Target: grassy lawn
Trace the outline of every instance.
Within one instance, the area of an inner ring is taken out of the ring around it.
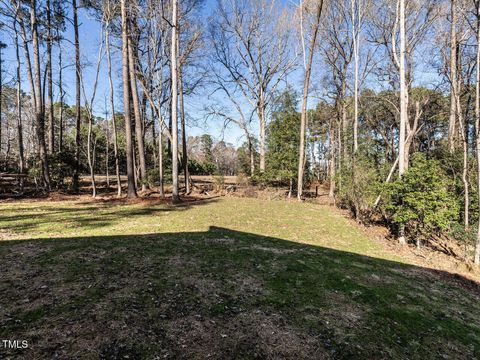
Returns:
[[[250,199],[219,198],[174,206],[161,204],[133,204],[81,201],[3,203],[0,207],[0,339],[28,340],[29,348],[21,350],[0,350],[0,355],[29,359],[161,359],[165,358],[316,359],[469,359],[480,358],[480,294],[478,288],[451,275],[406,264],[327,207],[311,204]]]

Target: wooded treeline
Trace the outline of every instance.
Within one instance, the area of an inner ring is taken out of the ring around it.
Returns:
[[[291,3],[272,0],[219,0],[213,5],[200,0],[36,0],[1,0],[1,51],[10,53],[10,63],[0,69],[0,165],[3,172],[28,175],[45,192],[64,186],[78,193],[81,174],[89,174],[93,196],[97,195],[95,175],[104,174],[120,196],[136,197],[138,192],[154,187],[164,196],[164,182],[172,183],[172,201],[181,201],[180,194],[191,192],[191,173],[234,175],[244,173],[256,184],[289,186],[288,195],[304,199],[304,188],[313,181],[328,184],[330,197],[363,222],[380,221],[389,225],[402,245],[408,241],[444,244],[451,241],[465,245],[465,256],[480,264],[480,45],[480,0],[301,0]],[[194,117],[223,126],[225,131],[236,131],[245,143],[237,148],[208,136],[189,138],[187,125]],[[88,16],[100,24],[99,45],[95,63],[85,61],[81,43],[82,19]],[[99,100],[98,83],[108,84],[108,96]],[[202,110],[188,108],[192,99],[202,102]],[[75,74],[75,83],[65,83],[65,73]],[[127,174],[127,187],[122,189],[120,177]],[[25,177],[20,176],[19,187],[23,190]]]

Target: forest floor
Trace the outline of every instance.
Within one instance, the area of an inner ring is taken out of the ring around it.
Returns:
[[[157,198],[141,201],[56,196],[49,199],[4,201],[0,205],[0,340],[27,340],[28,349],[6,349],[0,342],[0,358],[45,359],[158,359],[166,358],[213,359],[246,358],[271,359],[480,359],[480,288],[477,282],[458,275],[421,266],[367,233],[339,212],[326,205],[232,197],[190,198],[178,205],[171,205]]]

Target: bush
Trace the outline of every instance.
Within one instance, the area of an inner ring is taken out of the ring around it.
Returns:
[[[213,176],[215,191],[220,191],[225,189],[225,177],[222,175],[216,175],[214,176]]]
[[[73,177],[75,166],[75,157],[73,152],[68,150],[63,151],[48,155],[48,160],[50,180],[52,188],[59,188],[63,186],[66,178],[70,178]],[[42,173],[41,162],[35,160],[28,164],[28,176],[36,185],[41,181]]]
[[[386,199],[384,207],[390,221],[398,228],[404,227],[406,236],[411,239],[415,238],[419,240],[428,238],[431,234],[437,234],[449,231],[454,223],[458,220],[459,204],[451,191],[453,184],[442,170],[439,162],[435,160],[427,160],[423,154],[417,153],[412,158],[412,165],[402,178],[386,186]]]
[[[270,173],[264,172],[255,172],[251,177],[251,181],[252,185],[256,185],[261,187],[265,187],[272,183],[272,177]]]
[[[340,206],[351,211],[355,218],[361,221],[367,220],[371,217],[374,203],[380,192],[384,181],[381,175],[377,170],[371,158],[363,154],[359,154],[355,164],[355,175],[352,171],[351,167],[345,167],[336,175],[336,182],[340,185],[337,189],[337,196]]]
[[[151,168],[147,170],[147,184],[153,185],[158,185],[160,181],[159,172],[159,170],[158,165],[157,167]],[[163,180],[164,184],[167,183],[171,183],[172,181],[172,174],[171,167],[164,167],[163,172]]]
[[[216,173],[217,169],[216,165],[214,163],[210,162],[207,161],[202,163],[194,159],[189,159],[188,162],[189,171],[190,175],[212,175]]]

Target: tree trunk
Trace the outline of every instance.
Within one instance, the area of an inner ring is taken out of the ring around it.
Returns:
[[[360,23],[360,14],[355,11],[360,7],[356,4],[356,0],[352,0],[352,32],[353,38],[354,72],[354,111],[353,134],[353,153],[354,161],[357,154],[358,148],[358,104],[359,82],[359,37],[360,31],[359,27]]]
[[[400,64],[400,123],[399,146],[399,175],[401,179],[405,172],[405,161],[406,157],[405,148],[405,141],[406,125],[408,121],[407,87],[406,82],[405,60],[406,52],[406,42],[405,19],[405,0],[400,0],[400,15],[399,13],[400,21],[400,56],[399,60]],[[403,227],[399,232],[399,237],[398,241],[402,246],[406,244]]]
[[[477,1],[476,5],[477,27],[477,34],[476,39],[477,43],[476,66],[476,91],[475,100],[476,130],[476,147],[477,169],[477,193],[480,194],[480,1]],[[477,266],[480,266],[480,220],[478,224],[477,236],[475,249],[474,262]],[[478,198],[478,204],[480,207],[480,195]]]
[[[108,114],[106,111],[105,118],[105,133],[106,137],[105,162],[106,184],[108,189],[110,188],[109,165],[109,158],[110,150],[109,152],[110,142],[109,124],[108,121]]]
[[[186,122],[184,101],[183,78],[183,72],[182,63],[179,63],[178,68],[178,75],[179,95],[181,124],[182,138],[182,161],[184,176],[185,194],[190,194],[190,179],[188,167],[187,139],[186,130]],[[179,34],[177,32],[177,51],[179,55],[180,53]]]
[[[456,113],[457,113],[459,129],[462,141],[463,155],[463,160],[462,179],[464,190],[464,226],[467,230],[469,226],[469,193],[468,170],[468,139],[467,135],[468,131],[468,125],[466,122],[466,118],[464,118],[461,108],[461,88],[460,81],[459,79],[458,84],[455,88],[454,96],[453,98],[455,102],[456,106]]]
[[[76,123],[75,148],[75,164],[73,176],[73,190],[78,193],[80,189],[79,181],[80,163],[80,143],[81,121],[81,114],[80,110],[81,102],[80,84],[81,78],[80,51],[79,38],[78,23],[77,2],[76,0],[72,0],[74,32],[75,58],[76,80],[76,111],[75,115]]]
[[[129,198],[133,198],[137,197],[135,185],[134,162],[133,152],[131,115],[130,98],[129,66],[128,51],[128,30],[127,26],[128,22],[128,18],[126,4],[126,0],[121,0],[122,42],[122,71],[123,87],[124,109],[125,128],[126,138],[127,175],[127,195]]]
[[[182,162],[184,175],[185,191],[186,194],[190,194],[190,186],[188,166],[187,141],[186,131],[185,126],[186,119],[185,118],[184,97],[183,92],[183,84],[182,67],[180,63],[178,75],[179,89],[180,113],[181,120],[182,142]]]
[[[87,146],[87,158],[90,172],[92,189],[92,197],[95,198],[96,196],[96,186],[94,170],[94,159],[93,160],[92,157],[91,151],[92,137],[92,131],[93,123],[92,114],[89,114],[88,119],[88,125]],[[94,158],[95,155],[96,154],[93,154],[93,158]],[[92,151],[95,152],[95,150]]]
[[[342,85],[341,108],[341,117],[342,115],[341,121],[342,127],[341,125],[342,151],[342,161],[339,165],[340,167],[348,165],[348,141],[348,130],[347,107],[346,95],[347,87],[347,75],[345,71],[345,75],[342,80]]]
[[[265,158],[265,147],[266,129],[265,106],[263,100],[263,94],[261,97],[260,104],[258,109],[259,115],[260,134],[259,139],[259,153],[260,161],[259,168],[260,172],[265,172],[266,167]]]
[[[158,146],[158,154],[159,176],[159,194],[162,198],[165,196],[164,189],[163,166],[163,131],[162,127],[161,118],[159,118],[159,125]]]
[[[53,38],[51,32],[51,0],[46,0],[47,32],[47,65],[46,63],[47,78],[48,106],[47,104],[48,114],[49,127],[48,140],[48,149],[51,154],[55,151],[54,147],[55,139],[54,115],[53,98],[53,90],[52,67],[52,52]]]
[[[128,62],[129,64],[131,93],[133,104],[135,123],[135,133],[137,142],[140,176],[140,180],[142,191],[146,191],[147,185],[145,150],[142,119],[140,108],[140,103],[138,94],[136,70],[136,55],[134,54],[133,37],[132,34],[128,40]]]
[[[251,136],[248,136],[248,145],[250,160],[250,171],[251,171],[250,175],[253,176],[255,171],[255,162],[254,151]]]
[[[35,85],[33,77],[32,66],[30,56],[30,52],[27,38],[26,34],[25,25],[22,19],[19,25],[20,25],[23,43],[23,47],[27,69],[27,73],[30,86],[31,90],[32,103],[34,108],[34,111],[36,111],[36,102]],[[19,9],[17,9],[17,19],[19,16]]]
[[[58,42],[59,54],[59,86],[60,100],[59,123],[59,139],[58,144],[59,142],[58,148],[60,152],[63,150],[63,130],[64,124],[63,124],[64,102],[63,79],[62,56],[61,41],[59,38]]]
[[[171,131],[172,137],[172,201],[177,203],[180,199],[179,197],[178,176],[178,122],[177,115],[178,93],[177,84],[178,86],[177,75],[178,71],[177,46],[178,37],[177,36],[178,25],[177,20],[177,0],[172,0],[172,20],[171,49],[171,59],[172,99],[171,107],[172,129]]]
[[[0,154],[1,156],[2,148],[2,119],[3,111],[2,107],[3,103],[3,75],[2,62],[3,64],[2,55],[2,44],[0,41]]]
[[[51,188],[49,172],[47,152],[45,138],[45,127],[44,110],[42,98],[41,83],[40,54],[37,24],[36,4],[36,0],[32,0],[30,12],[31,20],[32,40],[32,44],[34,59],[35,87],[36,107],[35,111],[36,125],[36,132],[38,144],[38,149],[42,170],[42,175],[45,187],[49,191]]]
[[[456,27],[457,19],[456,0],[451,0],[451,24],[450,57],[450,81],[451,85],[450,102],[450,115],[449,119],[448,142],[448,147],[450,152],[453,153],[455,146],[456,122],[456,101],[455,97],[457,82],[457,68],[458,64],[457,62],[458,58],[457,53],[457,40]]]
[[[17,16],[15,16],[14,22],[15,44],[15,50],[17,65],[16,69],[17,81],[17,91],[16,96],[17,116],[18,116],[17,123],[17,130],[19,159],[18,165],[20,174],[24,173],[25,162],[24,157],[23,133],[22,122],[22,112],[21,89],[21,62],[19,50],[19,42],[17,28]],[[20,179],[20,186],[22,193],[24,188],[24,179],[22,176]],[[1,94],[0,97],[1,100]]]
[[[305,165],[305,141],[307,124],[308,120],[307,118],[308,96],[311,73],[311,71],[317,38],[319,30],[320,21],[323,7],[323,0],[321,0],[317,5],[314,29],[309,48],[309,54],[305,69],[303,92],[301,118],[300,141],[298,169],[297,196],[298,200],[302,200]]]
[[[334,124],[332,124],[332,120],[329,127],[329,137],[330,153],[329,176],[330,180],[329,195],[330,198],[334,198],[335,195],[336,185],[335,179],[336,175],[336,161],[335,163],[336,152],[335,129]]]

